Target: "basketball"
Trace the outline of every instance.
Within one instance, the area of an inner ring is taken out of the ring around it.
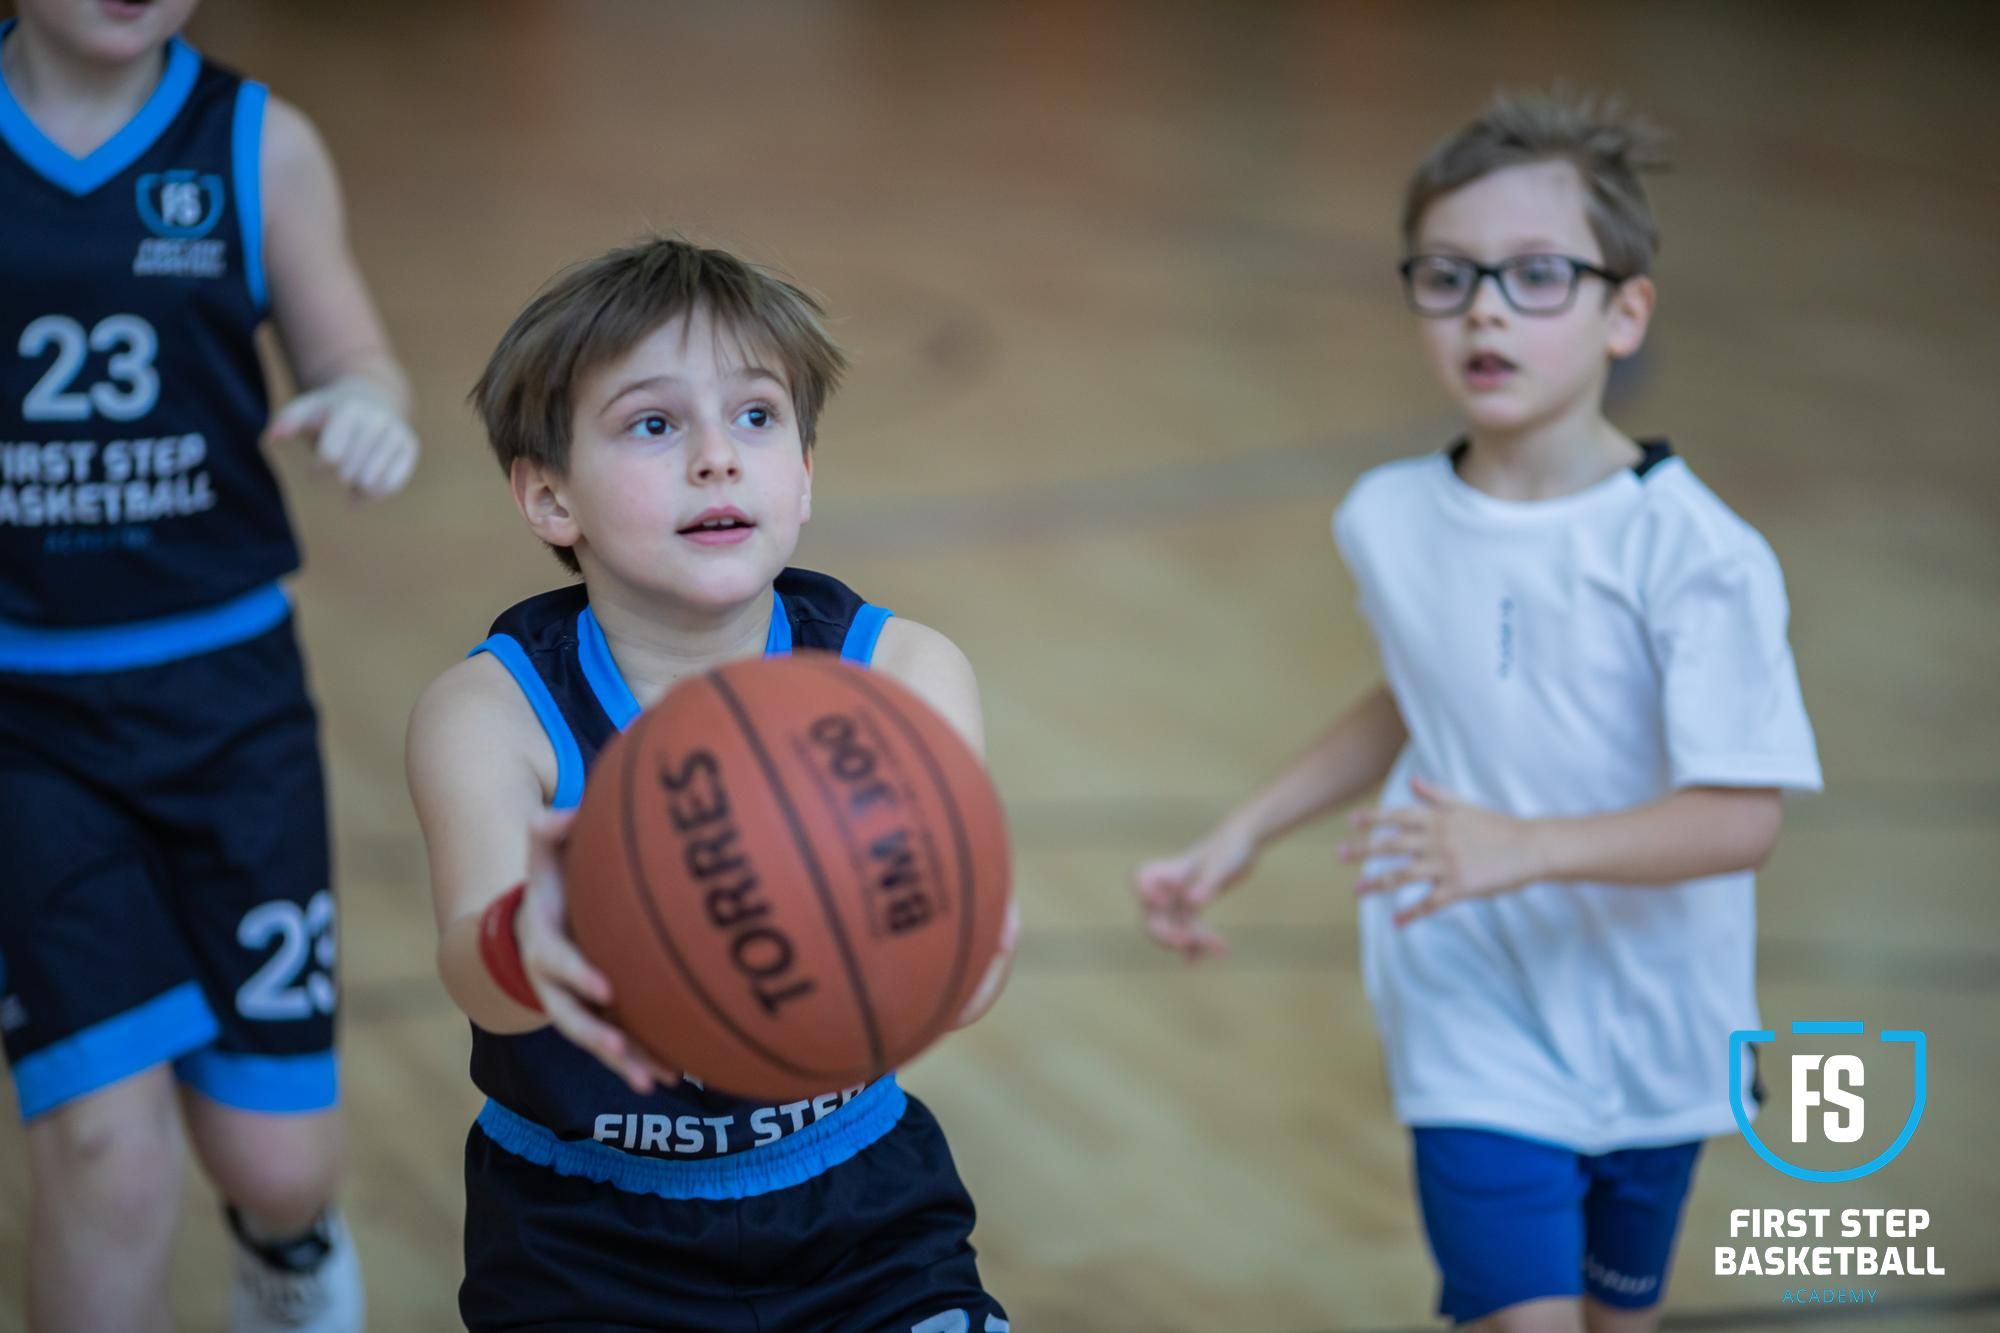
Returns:
[[[1009,849],[1001,804],[980,760],[952,726],[906,687],[825,653],[740,661],[681,682],[603,751],[587,785],[565,855],[571,927],[582,953],[612,982],[614,1019],[660,1063],[738,1096],[790,1100],[863,1083],[913,1058],[952,1027],[996,954],[1010,891]]]

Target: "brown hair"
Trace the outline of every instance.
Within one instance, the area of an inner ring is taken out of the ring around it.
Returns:
[[[1603,252],[1606,267],[1627,277],[1647,273],[1660,245],[1659,230],[1639,177],[1642,172],[1664,168],[1663,134],[1644,118],[1628,113],[1616,99],[1588,96],[1559,86],[1546,92],[1525,94],[1499,93],[1484,113],[1437,146],[1418,167],[1407,188],[1400,226],[1406,247],[1413,245],[1424,213],[1438,198],[1505,167],[1552,160],[1574,164],[1587,189],[1587,221]]]
[[[656,238],[617,250],[565,271],[547,284],[509,326],[469,396],[504,473],[522,458],[562,475],[567,470],[572,434],[575,385],[592,370],[624,354],[664,324],[703,308],[722,326],[774,353],[787,381],[803,446],[813,447],[818,417],[848,362],[825,328],[825,310],[813,297],[775,273],[722,250],[701,248],[678,238]],[[558,547],[556,557],[572,572],[579,570],[573,552]]]

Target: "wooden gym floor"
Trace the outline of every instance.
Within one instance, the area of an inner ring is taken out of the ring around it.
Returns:
[[[1775,545],[1789,575],[1795,644],[1830,791],[1796,806],[1762,886],[1761,992],[1768,1023],[1837,1016],[1930,1033],[1930,1100],[1919,1134],[1891,1169],[1845,1186],[1792,1182],[1731,1139],[1711,1145],[1690,1206],[1670,1308],[1682,1328],[1818,1327],[1824,1316],[1779,1305],[1780,1280],[1713,1277],[1732,1206],[1925,1206],[1945,1278],[1876,1280],[1880,1326],[1924,1331],[2000,1327],[2000,1271],[1990,1221],[2000,1161],[1986,1146],[2000,1060],[2000,706],[2000,540],[1993,318],[2000,301],[1990,12],[1973,8],[1145,3],[910,4],[207,0],[191,36],[309,111],[341,163],[356,245],[416,389],[425,463],[405,497],[361,511],[285,460],[311,564],[297,586],[332,774],[343,919],[345,1075],[354,1161],[346,1202],[367,1261],[375,1329],[454,1327],[462,1138],[479,1101],[466,1076],[467,1029],[434,980],[423,854],[400,774],[403,724],[413,697],[512,601],[561,577],[517,521],[462,398],[507,320],[552,270],[653,229],[677,230],[782,266],[827,297],[856,367],[822,429],[819,512],[799,558],[954,636],[980,670],[995,770],[1014,817],[1027,932],[1013,989],[994,1015],[906,1072],[946,1125],[980,1207],[983,1272],[1026,1332],[1288,1333],[1425,1328],[1435,1291],[1357,970],[1351,905],[1328,826],[1294,839],[1222,913],[1239,947],[1230,963],[1189,975],[1140,940],[1124,883],[1131,864],[1189,839],[1378,673],[1325,519],[1365,466],[1442,443],[1450,427],[1399,302],[1394,221],[1406,170],[1497,86],[1571,81],[1623,92],[1675,131],[1675,169],[1652,185],[1665,233],[1659,321],[1616,414],[1633,433],[1662,434]],[[219,1327],[226,1255],[211,1197],[192,1184],[175,1271],[183,1326]],[[11,1114],[0,1147],[0,1330],[19,1326],[25,1170]]]

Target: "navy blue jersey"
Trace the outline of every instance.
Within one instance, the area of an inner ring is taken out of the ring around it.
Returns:
[[[613,1180],[633,1156],[684,1163],[730,1158],[756,1148],[756,1181],[711,1182],[717,1190],[766,1189],[806,1177],[838,1138],[845,1147],[893,1127],[905,1104],[893,1077],[795,1102],[766,1104],[707,1091],[692,1081],[640,1097],[598,1060],[549,1027],[521,1035],[493,1035],[474,1026],[473,1081],[490,1099],[480,1126],[504,1147],[563,1172]],[[492,652],[520,683],[556,748],[559,774],[552,804],[565,809],[580,800],[585,773],[611,738],[638,715],[639,707],[619,673],[581,585],[532,597],[503,613],[478,651]],[[888,613],[824,574],[788,569],[776,580],[768,654],[797,648],[833,651],[866,666]]]
[[[0,527],[0,621],[30,626],[96,626],[166,617],[228,601],[297,568],[298,554],[278,487],[258,445],[268,403],[253,336],[266,311],[258,169],[266,90],[210,62],[177,38],[166,47],[163,77],[148,101],[123,129],[85,158],[74,158],[39,132],[0,79]]]

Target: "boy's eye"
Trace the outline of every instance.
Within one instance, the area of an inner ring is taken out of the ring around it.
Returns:
[[[763,405],[754,405],[743,409],[738,415],[737,419],[739,423],[754,429],[764,429],[775,423],[775,416],[769,408]]]
[[[1542,288],[1567,285],[1568,279],[1567,265],[1558,260],[1547,257],[1531,257],[1520,262],[1515,269],[1516,280],[1528,288]]]
[[[644,437],[653,438],[663,437],[671,431],[671,423],[664,416],[657,414],[649,414],[634,422],[631,428],[631,432]]]
[[[1455,292],[1464,286],[1465,276],[1458,266],[1439,262],[1423,264],[1417,271],[1417,281],[1425,289],[1441,292]]]

